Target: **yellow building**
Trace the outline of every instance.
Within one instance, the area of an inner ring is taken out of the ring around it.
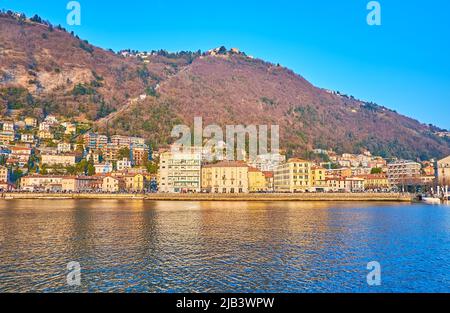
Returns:
[[[32,117],[26,117],[24,120],[26,126],[31,127],[36,127],[37,125],[37,119]]]
[[[50,131],[46,130],[39,130],[38,133],[38,137],[41,139],[52,139],[54,138],[53,134]]]
[[[125,190],[129,192],[142,192],[144,189],[144,176],[141,174],[136,174],[134,175],[125,175],[121,177],[123,178],[125,185]]]
[[[266,184],[267,188],[268,191],[272,191],[274,190],[274,186],[273,181],[274,181],[273,172],[269,171],[265,171],[263,172],[266,180]]]
[[[243,162],[237,161],[223,161],[218,163],[205,165],[202,169],[202,190],[207,192],[218,193],[248,193],[249,189],[249,166]]]
[[[8,182],[8,177],[9,179],[8,172],[8,168],[3,166],[0,166],[0,182]]]
[[[65,130],[65,134],[68,135],[76,133],[76,125],[71,123],[67,123],[69,124],[66,124]]]
[[[311,169],[311,184],[315,191],[325,191],[327,188],[326,173],[326,169],[322,167],[317,166],[313,166]]]
[[[385,190],[390,189],[390,186],[388,178],[386,174],[382,173],[383,174],[373,174],[363,175],[357,176],[363,178],[365,181],[365,189],[368,190]]]
[[[341,192],[348,191],[347,188],[347,186],[346,179],[342,177],[338,176],[328,176],[326,179],[328,190],[335,192]]]
[[[304,192],[312,190],[312,186],[311,171],[312,163],[308,161],[296,158],[291,158],[287,162],[276,167],[274,173],[274,190],[277,192]]]
[[[334,169],[330,169],[326,170],[326,176],[331,177],[339,176],[342,177],[349,177],[353,175],[352,170],[351,168],[345,167],[341,167],[343,168]]]
[[[261,171],[256,168],[252,167],[248,167],[248,186],[249,192],[260,192],[267,191],[268,189],[266,178],[265,174]]]
[[[0,143],[7,144],[8,144],[14,141],[15,134],[14,131],[0,131]]]
[[[364,191],[364,188],[365,182],[364,178],[358,177],[346,177],[336,176],[334,177],[328,177],[326,178],[328,190],[330,191],[337,192],[360,192]]]
[[[114,193],[122,191],[125,187],[125,183],[123,179],[120,177],[105,176],[103,179],[102,184],[102,191],[108,193]]]

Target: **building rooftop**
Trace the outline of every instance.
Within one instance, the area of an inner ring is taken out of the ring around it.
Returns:
[[[245,162],[241,161],[219,161],[221,162],[211,164],[207,164],[202,167],[206,168],[223,167],[249,167]]]

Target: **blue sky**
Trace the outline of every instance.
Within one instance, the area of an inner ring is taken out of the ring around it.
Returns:
[[[55,0],[38,1],[20,0],[0,0],[0,8],[23,12],[28,16],[36,13],[55,24],[60,24],[96,45],[117,50],[129,48],[139,50],[165,49],[170,51],[191,50],[207,50],[218,46],[237,47],[249,54],[290,68],[317,86],[340,91],[368,101],[373,101],[424,122],[450,129],[450,0],[380,0],[382,20],[382,26],[369,26],[366,22],[368,0],[273,0],[219,1],[137,0],[131,1],[81,0],[81,26],[70,26],[66,25],[67,1]]]

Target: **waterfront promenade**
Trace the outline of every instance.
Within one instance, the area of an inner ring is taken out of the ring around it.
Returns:
[[[289,193],[245,194],[210,194],[206,193],[188,194],[176,194],[162,193],[140,194],[114,193],[112,194],[104,193],[22,193],[14,192],[16,193],[0,193],[0,199],[115,199],[119,200],[124,199],[164,201],[389,201],[410,202],[414,200],[414,195],[401,193],[297,193],[293,194]]]

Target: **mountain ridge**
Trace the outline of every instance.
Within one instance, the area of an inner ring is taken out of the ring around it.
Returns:
[[[441,128],[424,124],[384,107],[316,87],[292,70],[258,59],[250,57],[236,49],[216,48],[204,53],[192,52],[169,53],[162,50],[142,54],[125,50],[118,53],[96,47],[59,27],[9,14],[1,13],[0,18],[0,105],[4,116],[12,110],[20,110],[22,114],[34,115],[40,117],[52,113],[68,118],[92,122],[93,128],[103,132],[146,136],[154,145],[165,145],[171,142],[170,133],[171,127],[179,122],[192,125],[194,116],[202,116],[205,124],[280,124],[281,144],[291,155],[304,154],[314,148],[331,148],[341,152],[356,152],[366,149],[386,157],[421,158],[439,157],[450,154],[450,141],[435,135]]]

